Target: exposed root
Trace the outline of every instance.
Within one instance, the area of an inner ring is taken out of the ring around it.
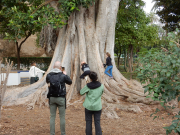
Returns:
[[[37,91],[33,94],[32,98],[28,104],[27,102],[27,108],[28,110],[33,109],[34,109],[34,107],[37,103],[40,107],[44,105],[47,106],[48,106],[48,102],[47,95],[48,89],[47,91],[48,86],[46,85],[44,86]]]
[[[80,99],[72,103],[67,102],[69,103],[67,103],[67,107],[78,103],[82,103],[84,98],[86,97],[82,96]]]

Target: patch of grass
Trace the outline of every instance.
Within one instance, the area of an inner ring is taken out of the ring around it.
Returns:
[[[128,79],[130,79],[131,73],[125,71],[127,70],[124,69],[124,65],[120,65],[119,68],[118,68],[117,59],[115,59],[116,65],[118,69],[124,77]],[[132,75],[132,79],[138,80],[137,75],[137,74],[133,72]],[[137,66],[137,64],[134,64],[133,67],[136,68]],[[120,64],[124,63],[121,61],[124,59],[121,59],[120,62]]]
[[[127,72],[121,72],[121,73],[125,78],[130,79],[131,73]],[[132,79],[139,80],[137,78],[137,74],[136,73],[132,73]]]

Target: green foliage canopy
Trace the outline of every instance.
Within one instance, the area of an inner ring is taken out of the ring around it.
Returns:
[[[96,0],[59,0],[58,3],[58,7],[60,12],[56,12],[53,8],[48,5],[43,5],[44,1],[45,0],[28,0],[30,1],[22,0],[1,0],[0,5],[0,32],[2,33],[6,33],[6,39],[15,40],[16,42],[18,38],[19,39],[29,36],[28,35],[34,34],[41,31],[42,27],[48,24],[49,24],[54,28],[62,27],[65,24],[64,21],[67,20],[71,13],[75,10],[79,10],[77,6],[82,5],[85,7],[89,7],[87,6],[91,4]],[[42,5],[44,6],[39,6]]]
[[[1,4],[0,17],[2,18],[0,21],[0,26],[1,26],[0,30],[1,32],[6,34],[6,39],[8,39],[16,41],[19,39],[26,37],[29,35],[34,34],[37,32],[41,31],[42,27],[48,24],[51,24],[54,28],[59,27],[60,27],[64,24],[66,24],[61,20],[63,19],[61,15],[56,12],[55,12],[53,8],[49,6],[44,6],[42,7],[33,14],[32,13],[37,7],[39,5],[44,1],[40,0],[31,0],[27,2],[28,1],[23,0],[19,1],[15,0],[6,1],[8,0],[2,0],[0,4]]]
[[[116,43],[120,43],[122,45],[132,45],[135,47],[139,46],[143,46],[151,44],[153,44],[156,42],[158,35],[157,29],[155,26],[151,25],[149,25],[150,23],[150,18],[147,16],[146,15],[144,11],[143,12],[144,2],[141,0],[121,0],[117,17],[116,30]]]
[[[158,14],[161,19],[161,22],[165,24],[165,25],[164,29],[170,31],[168,32],[173,31],[177,28],[180,28],[179,21],[180,23],[180,1],[178,0],[153,0],[155,3],[154,7],[152,8],[155,9],[157,14]]]

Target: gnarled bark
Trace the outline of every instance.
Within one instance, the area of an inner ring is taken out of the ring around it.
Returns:
[[[71,77],[72,81],[72,85],[67,87],[67,105],[73,105],[72,100],[74,96],[78,96],[79,90],[86,85],[85,80],[80,80],[79,77],[82,72],[80,69],[80,62],[85,61],[90,65],[91,70],[97,72],[98,76],[100,82],[104,84],[105,89],[102,98],[103,103],[104,111],[108,117],[118,118],[114,108],[117,108],[129,111],[138,112],[142,112],[138,105],[133,104],[139,102],[147,104],[150,102],[146,100],[143,89],[140,83],[136,81],[132,80],[127,80],[119,71],[116,67],[114,60],[114,45],[115,31],[116,17],[118,9],[119,0],[100,0],[95,3],[97,4],[91,6],[87,9],[80,7],[80,11],[77,11],[71,14],[68,21],[68,24],[62,28],[59,32],[56,46],[53,58],[48,70],[47,73],[51,70],[56,60],[57,61],[61,61],[63,66],[66,68],[67,74]],[[48,90],[45,81],[46,74],[43,78],[36,83],[26,87],[7,92],[6,97],[4,101],[4,105],[13,105],[26,104],[29,108],[33,108],[36,103],[43,104],[47,104],[46,95]],[[110,53],[112,57],[112,62],[114,67],[113,72],[114,79],[109,79],[109,77],[103,73],[105,70],[102,66],[105,61],[105,55],[106,51]]]

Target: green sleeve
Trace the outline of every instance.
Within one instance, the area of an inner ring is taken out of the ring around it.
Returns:
[[[85,87],[80,90],[80,94],[83,95],[89,91],[89,87],[88,89],[87,84]]]

